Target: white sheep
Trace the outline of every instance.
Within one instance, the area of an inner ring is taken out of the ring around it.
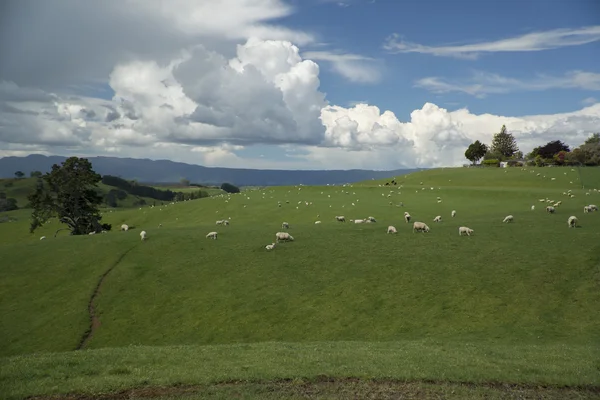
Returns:
[[[555,211],[555,207],[551,206],[547,206],[546,209],[547,212],[550,213],[554,213]]]
[[[404,218],[406,223],[409,223],[411,218],[410,214],[407,212],[405,212]]]
[[[436,216],[433,220],[433,222],[441,222],[442,217],[438,215],[439,216]]]
[[[314,222],[316,223],[314,224],[321,224],[321,221],[319,220]]]
[[[464,232],[467,236],[471,236],[471,235],[474,231],[474,230],[464,226],[460,226],[462,227],[459,227],[459,236],[463,236],[462,235]]]
[[[271,243],[273,244],[267,245],[264,247],[268,250],[272,250],[275,247],[276,243]]]
[[[513,222],[514,218],[513,215],[509,215],[505,217],[502,222],[505,223]]]
[[[128,231],[129,228],[128,225],[124,224],[122,224],[120,229],[122,230],[120,231]]]
[[[289,223],[287,222],[283,222],[282,225],[282,229],[289,229]]]
[[[356,219],[358,220],[353,220],[354,223],[356,224],[360,224],[365,222],[365,220],[361,219]],[[350,221],[352,222],[352,220]]]
[[[147,240],[146,239],[147,234],[146,231],[141,231],[140,234],[141,240],[143,241]]]
[[[374,217],[370,216],[367,218],[367,221],[372,222],[376,222],[376,219]]]
[[[456,211],[454,210],[452,210],[451,215],[453,217],[457,216],[456,215]]]
[[[294,241],[294,239],[289,233],[285,232],[277,232],[276,235],[276,242],[278,243],[280,240],[285,241]]]
[[[589,211],[598,211],[598,206],[593,204],[591,204],[587,207],[591,210]]]
[[[94,235],[97,233],[94,231],[90,232],[89,231],[88,235]]]
[[[532,211],[536,210],[535,209],[535,205],[532,205],[531,208]]]
[[[589,213],[590,211],[590,210],[589,206],[584,206],[583,210],[585,214],[586,213]]]
[[[346,221],[344,216],[335,216],[335,219],[339,222],[344,222]]]
[[[387,231],[388,234],[392,233],[393,234],[397,233],[397,229],[393,226],[388,226]]]
[[[41,235],[40,240],[45,240],[46,238],[46,236],[42,236]]]
[[[569,228],[578,226],[577,225],[578,219],[574,216],[570,216],[568,220],[568,224]]]
[[[217,240],[217,237],[218,233],[214,231],[213,232],[209,232],[206,236],[206,238],[211,238],[215,240]]]
[[[413,233],[418,232],[416,231],[425,232],[429,232],[430,230],[428,226],[425,223],[416,221],[413,224]]]

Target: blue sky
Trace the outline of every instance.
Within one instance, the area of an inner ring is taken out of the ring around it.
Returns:
[[[51,154],[105,155],[173,160],[215,166],[297,169],[395,168],[461,165],[465,147],[475,139],[488,143],[503,123],[516,136],[522,151],[558,138],[575,147],[600,128],[600,5],[596,0],[453,1],[331,0],[174,0],[164,9],[159,1],[108,0],[101,2],[74,0],[52,0],[42,3],[29,0],[9,0],[0,19],[0,155]]]

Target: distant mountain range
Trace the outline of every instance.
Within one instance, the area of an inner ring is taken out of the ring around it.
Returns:
[[[208,167],[165,160],[156,160],[109,157],[87,157],[96,172],[102,175],[111,175],[146,183],[170,183],[179,182],[183,177],[193,183],[212,185],[218,185],[227,182],[240,186],[274,186],[299,184],[312,185],[337,184],[353,182],[371,179],[380,179],[402,175],[415,171],[417,169],[405,169],[389,171],[353,170],[269,170]],[[13,178],[16,171],[21,171],[28,176],[31,171],[49,172],[53,164],[59,164],[67,158],[62,156],[48,156],[33,154],[23,157],[8,157],[0,158],[0,178]]]

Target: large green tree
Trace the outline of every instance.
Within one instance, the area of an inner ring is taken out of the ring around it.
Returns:
[[[504,158],[508,158],[512,156],[519,150],[517,145],[516,140],[512,134],[508,133],[505,125],[503,125],[500,132],[494,135],[491,145],[491,152],[501,154]]]
[[[534,149],[531,154],[535,157],[535,156],[539,155],[543,158],[547,159],[551,159],[557,154],[562,151],[566,152],[570,152],[569,146],[559,140],[549,142],[545,145]]]
[[[54,164],[51,171],[43,175],[37,183],[35,192],[28,196],[31,205],[34,210],[31,217],[30,232],[33,232],[51,218],[56,216],[61,223],[66,224],[72,235],[80,235],[99,231],[103,228],[100,223],[101,217],[97,206],[102,203],[103,199],[96,190],[98,184],[101,180],[101,176],[93,171],[91,163],[86,158],[70,157],[60,165]]]
[[[487,146],[478,140],[474,141],[476,142],[471,143],[465,152],[465,157],[474,164],[475,164],[485,155],[488,150]]]

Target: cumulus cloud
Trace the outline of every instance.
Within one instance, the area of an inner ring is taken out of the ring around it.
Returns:
[[[593,97],[590,97],[583,99],[581,103],[584,105],[590,105],[595,104],[599,102],[598,99],[597,99]]]
[[[466,80],[460,80],[452,81],[438,77],[427,77],[419,79],[415,82],[415,86],[423,88],[435,93],[461,92],[479,97],[483,97],[488,94],[506,93],[520,91],[536,91],[552,89],[578,89],[595,91],[600,90],[600,74],[582,71],[571,71],[560,77],[551,76],[539,74],[536,78],[529,80],[521,80],[513,78],[504,77],[497,74],[489,73],[478,71],[472,77]]]
[[[335,72],[343,76],[349,80],[356,83],[376,83],[380,81],[382,77],[381,70],[381,64],[378,60],[360,55],[348,53],[337,53],[325,51],[310,51],[303,53],[303,57],[315,60],[319,60],[329,62]]]
[[[419,53],[437,56],[452,57],[468,59],[477,59],[482,53],[540,51],[565,47],[582,45],[595,42],[600,40],[600,25],[571,29],[557,29],[530,33],[518,36],[493,41],[458,45],[436,46],[429,46],[405,41],[396,33],[387,38],[383,46],[387,50],[394,53]]]

